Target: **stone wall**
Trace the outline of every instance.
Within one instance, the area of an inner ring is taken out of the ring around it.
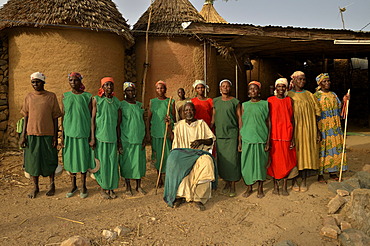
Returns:
[[[8,124],[9,111],[8,102],[8,40],[6,36],[0,38],[0,147],[4,147],[4,141],[5,131],[7,130]]]

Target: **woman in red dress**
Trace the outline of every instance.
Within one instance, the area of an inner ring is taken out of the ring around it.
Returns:
[[[296,153],[294,139],[294,127],[293,104],[293,100],[289,97],[286,96],[288,81],[284,78],[280,78],[275,83],[275,96],[269,97],[268,99],[271,121],[271,138],[270,145],[271,143],[270,155],[271,163],[267,171],[268,175],[274,178],[274,189],[273,194],[279,195],[279,180],[283,179],[284,181],[281,195],[289,195],[287,188],[287,180],[295,177],[298,173],[295,168],[297,163],[296,158]]]
[[[201,119],[205,121],[210,128],[211,126],[212,117],[213,111],[213,101],[211,98],[207,98],[206,95],[206,90],[208,91],[209,88],[203,80],[196,80],[193,85],[193,87],[195,90],[197,94],[197,96],[191,99],[192,102],[195,106],[196,111],[195,118],[199,120]]]

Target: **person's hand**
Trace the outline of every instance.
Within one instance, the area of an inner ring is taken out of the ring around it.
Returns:
[[[242,144],[240,141],[238,144],[238,152],[242,152]]]
[[[269,151],[271,149],[270,142],[271,141],[267,141],[264,149],[265,152]]]
[[[350,94],[346,93],[348,94],[344,95],[343,100],[344,101],[350,100]]]
[[[291,139],[289,149],[292,150],[295,146],[295,141],[293,137],[292,140]]]
[[[190,147],[194,149],[198,149],[199,146],[203,144],[202,140],[196,140],[191,143]]]
[[[118,140],[117,143],[117,147],[119,154],[123,154],[123,149],[122,144],[120,140]]]
[[[165,118],[165,122],[169,124],[171,123],[171,117],[168,115],[166,115]]]
[[[90,143],[89,141],[89,145],[92,149],[93,150],[94,150],[96,146],[96,142],[95,138],[91,138]]]
[[[58,137],[57,136],[53,136],[52,142],[52,146],[53,148],[57,148],[58,142]]]
[[[27,137],[24,135],[23,134],[19,141],[19,146],[22,148],[26,148],[28,144],[27,141]]]

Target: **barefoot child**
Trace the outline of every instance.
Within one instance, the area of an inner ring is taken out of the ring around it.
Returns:
[[[161,159],[163,146],[164,136],[166,125],[165,121],[167,110],[168,105],[170,98],[166,98],[167,84],[163,81],[158,81],[155,85],[157,97],[150,100],[147,123],[147,137],[148,141],[152,140],[152,160],[155,160],[155,168],[159,171],[160,167],[160,163]],[[169,153],[172,147],[172,143],[168,134],[166,140],[166,146],[164,151],[164,155],[162,168],[161,172],[165,174],[166,166],[166,161]],[[174,99],[170,103],[170,112],[171,122],[174,122],[175,114],[175,110]],[[160,181],[159,186],[163,186],[163,181],[161,177]]]
[[[289,196],[287,189],[287,178],[294,178],[298,173],[297,169],[295,168],[297,164],[296,153],[294,146],[294,127],[293,106],[293,102],[291,98],[286,96],[287,92],[288,82],[286,78],[281,78],[275,81],[275,96],[270,97],[268,98],[270,118],[271,118],[271,135],[270,144],[271,142],[270,157],[271,163],[267,171],[267,174],[274,178],[274,189],[273,194]],[[283,183],[282,192],[279,191],[279,181],[283,178]]]
[[[141,102],[136,101],[136,92],[135,85],[130,82],[124,82],[123,89],[125,95],[125,99],[121,103],[122,118],[121,127],[121,132],[122,152],[120,155],[120,172],[122,177],[125,178],[126,186],[126,194],[131,196],[133,195],[130,180],[132,179],[136,180],[136,191],[142,194],[147,194],[141,187],[141,178],[145,176],[146,170],[145,136],[146,135],[146,131],[144,119],[144,110]]]
[[[248,96],[252,99],[242,104],[242,118],[239,141],[239,149],[242,153],[241,158],[241,170],[243,178],[247,186],[247,190],[242,196],[247,197],[251,195],[253,191],[252,187],[254,183],[258,182],[258,190],[257,197],[260,198],[264,197],[263,187],[263,183],[266,178],[266,168],[268,161],[269,139],[269,135],[271,123],[269,117],[269,110],[267,101],[260,99],[260,94],[261,84],[256,81],[251,81],[248,86]]]
[[[90,168],[91,156],[91,150],[89,146],[89,141],[91,125],[91,101],[92,95],[89,93],[84,91],[85,87],[82,83],[82,74],[74,72],[68,75],[69,84],[72,90],[63,94],[63,99],[62,99],[64,115],[62,122],[63,135],[62,133],[63,159],[64,167],[66,171],[70,172],[71,180],[71,190],[66,195],[67,198],[72,197],[74,193],[78,190],[76,183],[76,173],[81,173],[82,189],[80,192],[80,197],[85,198],[88,196],[86,184],[86,176],[88,168]]]
[[[28,194],[28,198],[35,198],[39,192],[39,176],[49,176],[50,180],[50,187],[46,194],[48,196],[53,196],[55,193],[55,185],[54,183],[55,171],[58,165],[57,147],[58,141],[58,119],[62,114],[55,94],[44,89],[45,81],[45,75],[39,72],[31,74],[31,82],[34,92],[29,93],[26,97],[21,112],[24,116],[23,132],[20,141],[21,148],[25,148],[25,169],[32,177],[34,185],[34,188],[32,192]]]
[[[90,145],[95,150],[95,158],[100,161],[100,169],[95,174],[96,179],[101,188],[101,196],[105,199],[113,199],[117,197],[114,190],[118,188],[119,181],[118,158],[117,149],[121,149],[120,128],[121,118],[120,101],[114,95],[114,81],[112,77],[105,77],[101,79],[101,88],[99,89],[98,96],[94,96],[92,102],[91,138]]]

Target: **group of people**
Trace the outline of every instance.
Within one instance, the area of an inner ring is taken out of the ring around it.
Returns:
[[[281,78],[275,81],[275,95],[265,100],[261,100],[261,82],[253,81],[248,84],[248,101],[243,103],[231,95],[232,81],[225,79],[219,83],[220,96],[213,99],[207,97],[208,86],[203,80],[196,80],[193,85],[196,94],[195,98],[186,98],[184,89],[178,89],[179,101],[166,97],[167,83],[159,80],[155,85],[157,97],[150,100],[147,121],[144,120],[144,110],[142,104],[136,100],[135,83],[125,82],[123,88],[125,99],[120,102],[114,95],[114,80],[110,77],[102,78],[98,95],[93,97],[90,93],[84,91],[83,78],[79,73],[68,74],[68,82],[72,90],[63,94],[61,111],[55,94],[44,90],[45,76],[38,72],[31,75],[31,81],[34,91],[27,95],[21,112],[24,116],[24,127],[20,142],[25,149],[25,170],[33,177],[34,189],[28,196],[33,199],[39,193],[38,180],[39,175],[50,177],[50,189],[45,195],[55,194],[54,173],[58,162],[56,149],[58,132],[58,118],[62,117],[62,140],[64,169],[71,174],[71,188],[65,197],[72,197],[77,190],[76,174],[81,172],[82,188],[79,193],[81,198],[87,198],[86,176],[87,172],[93,172],[97,182],[101,188],[101,196],[106,199],[117,198],[114,190],[118,188],[120,176],[125,179],[127,195],[133,195],[130,180],[136,180],[136,191],[142,194],[146,193],[141,186],[141,178],[145,176],[146,168],[145,144],[152,143],[152,159],[159,176],[159,186],[164,185],[164,200],[170,207],[179,207],[184,201],[193,202],[199,210],[203,210],[218,182],[218,176],[226,182],[222,193],[231,197],[237,196],[235,185],[242,177],[247,187],[242,196],[247,197],[254,192],[253,185],[257,183],[257,197],[264,197],[263,184],[268,173],[274,180],[274,194],[289,195],[287,180],[292,179],[292,190],[304,192],[308,190],[306,180],[309,175],[318,174],[318,182],[325,182],[324,173],[329,172],[331,179],[338,179],[337,173],[340,169],[343,146],[343,135],[340,122],[341,102],[334,92],[330,91],[330,79],[328,74],[322,73],[316,78],[318,86],[316,93],[312,94],[304,89],[306,79],[304,72],[296,71],[291,77],[290,85],[287,79]],[[345,161],[342,170],[348,170]]]

